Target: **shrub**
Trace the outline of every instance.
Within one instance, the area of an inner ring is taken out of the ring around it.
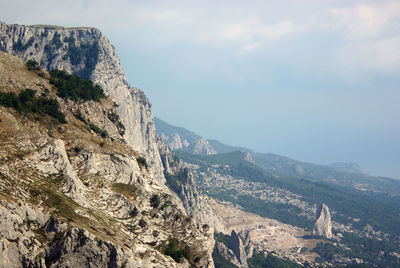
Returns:
[[[60,34],[59,34],[56,32],[53,37],[52,42],[52,44],[57,48],[55,49],[59,49],[63,44],[60,38]]]
[[[185,246],[185,244],[181,243],[175,238],[170,238],[167,245],[163,251],[165,255],[170,256],[177,262],[181,262],[179,261],[184,257],[187,259],[189,259],[189,251],[190,251],[189,247]]]
[[[181,171],[174,175],[167,172],[164,172],[165,177],[167,182],[167,186],[176,193],[180,194],[182,188],[181,185],[184,185],[186,180],[185,177],[185,173],[182,171]]]
[[[49,98],[42,97],[36,98],[35,95],[36,91],[31,89],[27,89],[21,92],[20,92],[18,96],[12,92],[5,92],[7,93],[0,92],[0,105],[11,108],[13,108],[20,113],[29,113],[46,114],[56,119],[61,123],[66,123],[65,115],[60,111],[60,106],[57,100]]]
[[[147,170],[148,166],[146,160],[144,157],[139,157],[138,156],[137,161],[140,167],[145,167]]]
[[[68,98],[77,102],[80,101],[86,101],[93,100],[99,102],[101,98],[106,98],[103,90],[98,84],[94,85],[92,81],[81,78],[77,76],[71,75],[63,71],[56,70],[52,70],[49,72],[51,76],[50,81],[57,89],[57,95],[63,98]]]
[[[139,223],[138,223],[141,228],[145,227],[146,225],[147,227],[147,223],[143,218],[139,220]]]
[[[23,44],[21,40],[19,38],[17,42],[13,45],[13,49],[17,51],[23,51],[25,50],[33,44],[34,40],[34,39],[35,38],[31,37],[26,44]]]
[[[104,130],[99,128],[98,126],[92,123],[89,126],[91,130],[93,130],[96,134],[100,135],[103,139],[104,138],[108,137],[108,135],[107,131]]]
[[[161,202],[160,197],[160,196],[156,194],[154,194],[150,199],[150,205],[154,208],[160,207],[159,206]]]
[[[37,62],[34,60],[31,59],[29,60],[24,64],[27,66],[28,70],[32,71],[36,71],[41,70],[40,66],[39,66],[38,62]]]
[[[83,63],[84,68],[75,73],[77,75],[83,78],[90,79],[93,71],[98,61],[99,51],[99,46],[97,41],[92,44],[81,44],[79,47],[75,46],[73,37],[66,38],[64,41],[67,41],[69,45],[67,53],[63,56],[64,60],[69,59],[72,65],[78,65]]]
[[[74,114],[75,117],[79,120],[85,123],[86,125],[87,121],[86,119],[80,110],[77,110]]]
[[[138,210],[136,206],[129,212],[129,215],[132,217],[136,217],[138,214]]]

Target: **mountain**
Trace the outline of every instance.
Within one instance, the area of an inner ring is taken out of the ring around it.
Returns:
[[[206,198],[199,193],[191,174],[156,135],[150,102],[141,90],[129,87],[113,46],[97,29],[84,27],[72,28],[44,25],[25,26],[0,23],[0,43],[1,57],[1,102],[4,107],[0,107],[1,140],[0,169],[0,242],[3,246],[0,252],[0,267],[54,267],[58,266],[87,267],[132,267],[156,265],[162,267],[186,267],[190,266],[213,267],[212,252],[214,243],[213,230],[218,227],[218,219]],[[180,180],[176,182],[180,189],[179,193],[172,191],[165,177],[181,174]]]
[[[46,25],[23,26],[0,23],[0,80],[0,245],[0,267],[233,267],[286,267],[348,265],[362,264],[381,267],[396,267],[400,266],[399,209],[400,201],[396,181],[348,171],[357,171],[356,165],[336,164],[331,167],[310,164],[271,154],[260,154],[244,148],[228,146],[219,142],[205,139],[191,132],[153,119],[151,104],[141,90],[129,86],[113,46],[99,30],[85,27],[69,28]],[[332,238],[310,236],[319,203],[329,206],[332,228]]]
[[[156,117],[154,118],[157,133],[170,148],[172,150],[181,150],[197,154],[206,155],[214,154],[224,152],[229,152],[240,149],[239,147],[234,147],[223,144],[218,141],[214,140],[208,140],[184,128],[174,126]]]
[[[231,238],[223,238],[232,230],[239,234],[247,248],[256,248],[261,251],[274,252],[277,256],[289,259],[298,263],[318,263],[322,265],[342,265],[353,262],[382,267],[397,267],[400,263],[400,254],[399,226],[400,214],[399,181],[393,179],[369,176],[358,172],[343,171],[344,163],[334,167],[311,164],[272,154],[263,154],[244,149],[212,155],[201,155],[182,150],[175,150],[178,157],[192,169],[194,178],[200,190],[215,199],[214,207],[227,227],[227,232],[216,237],[218,242],[214,254],[214,259],[220,261],[222,256],[233,263],[238,263],[229,252],[229,242],[225,248],[220,244]],[[319,204],[329,205],[333,235],[330,242],[323,238],[310,238]],[[252,253],[247,252],[249,260]]]
[[[270,153],[259,153],[247,148],[230,146],[214,140],[207,140],[212,149],[219,154],[230,153],[236,151],[244,151],[249,153],[258,166],[266,170],[269,174],[284,177],[307,179],[343,186],[364,191],[371,191],[385,193],[392,195],[400,196],[400,181],[398,180],[384,177],[372,176],[363,173],[358,164],[341,162],[335,163],[329,166],[319,165],[295,160],[282,156]],[[204,139],[204,138],[190,131],[180,127],[173,126],[157,118],[156,121],[156,130],[158,134],[169,146],[173,136],[175,140],[183,139],[188,141],[190,137],[190,143],[194,143]],[[195,154],[199,154],[191,146],[177,148],[173,146],[170,149],[183,151]]]

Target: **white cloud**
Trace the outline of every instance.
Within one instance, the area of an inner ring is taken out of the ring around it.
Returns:
[[[360,68],[374,71],[376,73],[391,75],[400,75],[400,37],[395,37],[393,38],[388,38],[376,41],[354,44],[350,44],[344,47],[341,52],[342,60],[354,68]]]
[[[393,28],[400,27],[399,22],[400,2],[388,2],[390,3],[385,3],[370,5],[359,4],[352,7],[340,8],[331,8],[330,12],[333,16],[333,20],[331,23],[332,28],[339,30],[343,30],[347,37],[352,39],[369,38],[376,38],[381,35],[393,33]],[[397,35],[398,33],[398,28],[397,29]]]
[[[323,48],[317,47],[320,54],[315,56],[315,39],[331,39],[333,44],[325,53],[338,54],[345,60],[341,62],[355,69],[367,69],[395,73],[398,69],[398,54],[395,48],[398,44],[400,25],[400,1],[331,1],[327,2],[317,0],[276,2],[271,0],[259,1],[200,1],[156,0],[144,1],[122,0],[66,0],[62,1],[44,0],[34,4],[29,0],[20,0],[12,1],[0,0],[0,15],[6,22],[32,24],[40,23],[59,24],[67,26],[89,25],[99,28],[106,32],[118,32],[132,40],[143,36],[155,43],[179,46],[183,39],[187,45],[191,43],[235,50],[237,55],[242,56],[257,52],[268,53],[265,47],[274,48],[269,51],[275,51],[284,40],[291,37],[291,43],[311,59],[300,61],[294,56],[287,60],[289,65],[295,65],[301,70],[303,65],[312,63],[314,58],[323,59],[320,55],[324,52]],[[340,69],[335,62],[327,62],[324,66],[332,65],[332,69]],[[310,70],[314,66],[310,66],[305,70]]]

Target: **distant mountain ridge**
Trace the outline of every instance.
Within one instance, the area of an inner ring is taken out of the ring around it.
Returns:
[[[166,122],[159,118],[155,117],[154,118],[157,133],[169,147],[173,150],[180,150],[193,153],[202,155],[206,155],[220,153],[227,153],[239,150],[251,151],[249,149],[240,147],[236,147],[224,144],[216,140],[206,139],[195,133],[185,128],[181,127],[174,126]],[[203,149],[204,147],[208,147],[208,151]],[[197,144],[197,150],[195,149]]]
[[[328,166],[321,165],[298,161],[290,158],[270,153],[259,153],[247,148],[227,145],[216,140],[208,140],[193,132],[182,127],[177,127],[165,122],[162,119],[155,117],[156,132],[172,150],[188,152],[193,154],[202,155],[209,155],[195,150],[193,145],[200,141],[210,146],[212,150],[218,154],[229,153],[237,151],[249,152],[255,164],[264,169],[272,175],[302,179],[304,178],[348,187],[364,191],[371,191],[387,193],[393,195],[400,196],[400,182],[394,179],[383,177],[372,176],[363,173],[358,164],[354,163],[338,162]],[[176,140],[181,140],[182,146],[174,146]],[[189,142],[188,146],[183,145],[184,142]]]

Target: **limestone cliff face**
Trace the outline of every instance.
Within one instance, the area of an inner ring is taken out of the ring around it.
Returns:
[[[238,267],[241,267],[241,263],[238,260],[236,256],[233,251],[222,243],[217,241],[215,245],[215,249],[214,250],[225,259],[231,263]]]
[[[162,143],[160,143],[160,152],[165,172],[168,174],[167,177],[173,177],[178,178],[177,185],[174,190],[179,196],[188,215],[190,215],[198,222],[203,224],[203,227],[211,233],[214,231],[221,232],[225,232],[225,228],[220,217],[219,217],[211,206],[207,197],[200,194],[196,184],[191,170],[183,165],[183,163],[174,156],[170,151],[169,147]],[[168,178],[166,183],[171,184]]]
[[[321,237],[332,238],[332,227],[331,216],[329,210],[329,209],[325,204],[321,204],[317,209],[316,218],[313,230],[312,231],[312,236],[317,237]]]
[[[194,146],[193,152],[196,154],[212,155],[217,153],[211,146],[207,140],[203,138],[197,141]]]
[[[241,265],[239,266],[242,267],[247,267],[247,255],[243,245],[243,243],[241,239],[237,233],[233,230],[232,230],[231,234],[231,238],[230,242],[232,250],[237,258],[237,259]]]
[[[128,86],[127,80],[114,48],[107,38],[105,38],[99,30],[92,28],[66,28],[55,26],[38,25],[34,26],[10,25],[0,22],[0,50],[18,57],[25,61],[29,59],[34,59],[44,68],[48,70],[55,69],[61,69],[89,79],[102,86],[106,93],[114,103],[114,108],[124,126],[123,132],[119,131],[122,136],[116,138],[122,138],[133,148],[145,157],[150,171],[154,178],[162,183],[165,183],[164,171],[173,173],[184,168],[178,163],[171,163],[176,160],[169,150],[165,150],[165,145],[157,136],[150,102],[140,89]],[[194,208],[185,207],[190,214],[212,215],[208,217],[197,217],[198,219],[203,218],[207,224],[216,221],[210,218],[214,215],[209,213],[210,207],[205,200],[201,201],[202,197],[196,194],[192,195],[188,194],[192,197],[190,204],[195,204]],[[188,180],[186,193],[197,192],[194,180]],[[87,114],[94,115],[93,106],[87,105],[80,109]],[[115,127],[109,128],[98,119],[97,123],[108,131],[115,133]],[[213,153],[209,148],[199,145],[198,149]],[[98,112],[109,113],[98,108]],[[189,203],[183,199],[184,205]],[[199,211],[205,207],[206,211]],[[174,166],[174,172],[170,166]]]
[[[200,267],[212,267],[213,228],[199,219],[206,218],[212,221],[213,214],[209,204],[198,194],[194,180],[187,180],[179,197],[167,187],[164,172],[176,174],[184,168],[155,134],[151,106],[144,94],[139,89],[129,88],[112,45],[98,30],[89,28],[66,28],[47,26],[31,26],[9,25],[0,23],[0,49],[24,60],[34,59],[47,69],[58,68],[89,78],[102,85],[109,98],[98,103],[92,102],[77,103],[57,97],[48,80],[26,70],[23,62],[0,52],[0,76],[1,90],[17,92],[30,87],[40,94],[56,98],[67,117],[68,125],[58,125],[45,121],[36,121],[0,107],[0,194],[1,266],[12,263],[16,267],[26,266],[33,267],[63,266],[84,267],[94,263],[99,267],[145,267],[155,265],[159,267],[186,267],[193,265]],[[177,262],[160,252],[172,237],[180,241],[179,245],[190,247],[190,254]],[[73,116],[77,110],[81,111],[89,122],[93,122],[109,133],[110,137],[104,140]],[[114,114],[118,114],[125,128],[122,132],[115,120]],[[148,165],[143,165],[138,159],[143,155]],[[77,52],[81,57],[75,58]],[[188,215],[193,213],[194,219]]]
[[[123,137],[127,143],[144,155],[154,175],[159,179],[163,179],[162,165],[156,141],[156,134],[150,102],[141,90],[129,87],[126,77],[114,48],[110,42],[97,28],[68,28],[40,25],[34,26],[10,25],[0,22],[0,50],[20,58],[24,61],[34,59],[44,68],[48,70],[55,69],[61,69],[71,73],[75,73],[102,86],[106,93],[116,104],[116,108],[126,129]]]

